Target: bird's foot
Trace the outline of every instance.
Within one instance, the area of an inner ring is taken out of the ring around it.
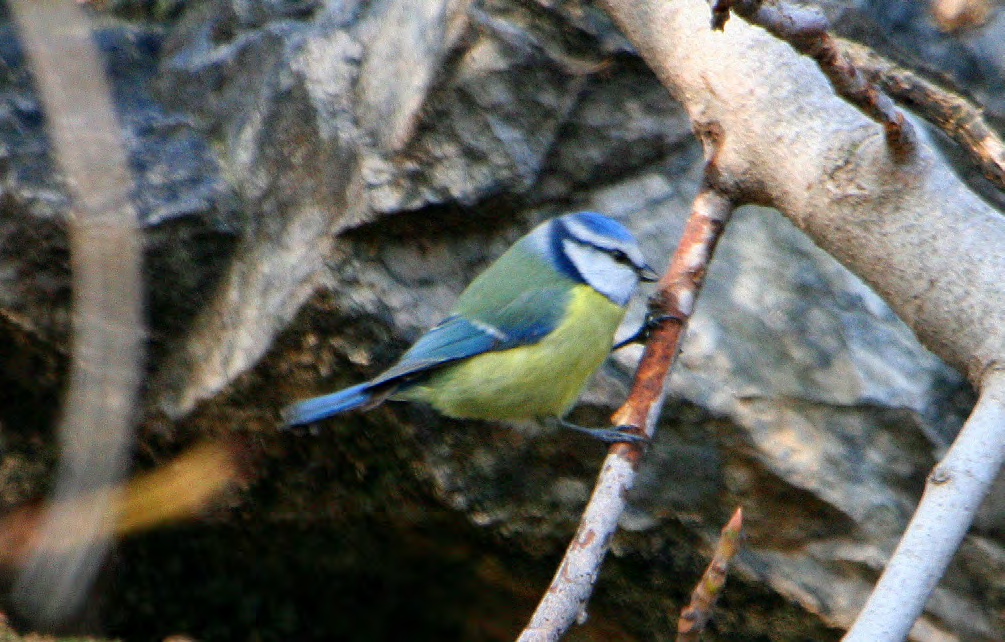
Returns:
[[[647,342],[653,331],[657,327],[663,322],[669,320],[676,320],[683,323],[687,320],[684,317],[673,314],[656,314],[648,313],[644,321],[640,327],[635,333],[613,346],[612,351],[617,350],[634,343],[643,343]]]
[[[586,434],[604,443],[627,443],[646,444],[650,441],[648,437],[638,432],[638,427],[633,425],[622,425],[609,428],[594,428],[581,426],[559,419],[558,424],[562,427]]]

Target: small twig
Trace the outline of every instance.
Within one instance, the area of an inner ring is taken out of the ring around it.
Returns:
[[[679,349],[680,342],[715,247],[734,206],[732,200],[713,187],[714,164],[708,163],[703,186],[696,197],[679,245],[650,302],[650,316],[656,323],[637,370],[629,398],[612,416],[614,424],[639,426],[648,437],[652,438],[665,392],[664,385],[668,371]],[[634,444],[620,443],[612,446],[604,462],[593,493],[584,511],[583,517],[549,588],[519,639],[523,641],[556,641],[576,621],[585,617],[585,608],[626,501],[625,494],[634,482],[635,470],[641,451]]]
[[[1005,189],[1005,145],[1000,137],[985,121],[981,110],[965,98],[923,78],[876,53],[866,46],[836,37],[837,45],[852,62],[872,82],[880,86],[891,98],[915,112],[920,116],[937,126],[972,156],[985,175],[1001,189]]]
[[[698,642],[701,634],[711,617],[713,608],[725,585],[729,563],[739,550],[742,532],[742,508],[737,508],[732,517],[723,528],[712,559],[705,572],[693,591],[689,605],[682,610],[678,623],[676,642]]]
[[[929,12],[939,29],[944,32],[959,33],[980,27],[987,23],[991,15],[993,8],[991,0],[929,0]]]
[[[132,180],[119,124],[116,120],[103,67],[93,40],[87,15],[71,0],[17,0],[10,3],[42,99],[56,159],[66,176],[73,203],[67,218],[73,286],[73,326],[71,371],[59,429],[60,461],[50,505],[46,507],[35,550],[27,555],[14,588],[14,602],[37,623],[53,625],[71,615],[82,602],[107,550],[109,510],[115,503],[111,492],[126,469],[132,434],[132,424],[139,388],[144,336],[142,308],[141,245],[137,218],[130,201]],[[80,545],[55,557],[47,553],[73,528]],[[72,512],[73,499],[90,492],[93,510],[83,515]]]
[[[931,593],[962,541],[976,512],[1005,461],[1005,370],[991,371],[984,382],[978,402],[950,449],[929,476],[923,496],[902,538],[866,604],[844,638],[844,642],[899,642],[905,639],[924,607]]]
[[[722,30],[731,11],[753,24],[760,26],[778,38],[787,42],[800,53],[813,58],[830,81],[836,93],[883,127],[887,141],[895,159],[905,161],[912,157],[917,144],[916,135],[912,127],[892,101],[859,71],[828,31],[829,25],[825,15],[815,7],[797,6],[781,2],[767,4],[762,0],[710,0],[712,15],[712,28]]]

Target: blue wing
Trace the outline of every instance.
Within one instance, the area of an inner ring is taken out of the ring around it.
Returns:
[[[561,321],[569,299],[568,288],[548,287],[524,292],[504,307],[474,316],[452,315],[427,332],[406,352],[396,364],[370,382],[371,387],[410,375],[421,373],[448,363],[487,352],[507,349],[535,343],[555,329]]]
[[[292,404],[283,411],[284,425],[291,426],[311,423],[332,415],[358,408],[368,408],[380,403],[406,382],[400,380],[429,371],[445,364],[487,352],[535,343],[552,331],[562,320],[569,298],[569,288],[547,287],[524,292],[499,309],[481,310],[463,315],[457,314],[449,317],[426,333],[390,368],[370,381],[332,393]]]

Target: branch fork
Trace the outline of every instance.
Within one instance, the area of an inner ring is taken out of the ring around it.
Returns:
[[[768,4],[761,0],[711,0],[711,27],[722,31],[732,11],[751,24],[760,26],[776,37],[788,43],[800,53],[814,59],[833,87],[836,93],[883,127],[886,140],[895,160],[904,163],[914,158],[917,145],[917,134],[893,101],[863,74],[844,51],[837,40],[828,32],[829,22],[824,14],[816,7],[801,7],[781,2]]]

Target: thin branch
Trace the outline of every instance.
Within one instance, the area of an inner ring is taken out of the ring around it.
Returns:
[[[55,624],[72,614],[83,600],[106,550],[111,494],[97,490],[113,488],[125,470],[131,438],[131,425],[139,386],[144,334],[141,310],[140,244],[137,219],[129,198],[132,183],[119,126],[115,118],[104,71],[92,39],[88,16],[71,0],[15,0],[11,5],[42,100],[58,166],[64,170],[73,201],[68,221],[73,287],[73,325],[71,374],[59,432],[61,457],[51,504],[47,509],[36,549],[23,565],[14,593],[17,604],[40,624]],[[82,545],[56,558],[46,554],[70,527],[78,531]],[[90,491],[96,492],[94,510],[83,516],[66,509],[75,497]]]
[[[654,328],[640,361],[628,400],[611,416],[614,424],[639,426],[648,437],[652,437],[665,393],[664,386],[668,371],[678,352],[682,336],[716,245],[733,208],[732,200],[711,186],[714,167],[710,163],[706,168],[706,181],[696,197],[679,245],[650,302],[650,317],[654,322]],[[585,608],[626,502],[626,492],[631,488],[641,451],[633,444],[621,443],[612,446],[604,462],[594,490],[577,530],[549,588],[519,639],[524,642],[558,640],[571,625],[585,617]]]
[[[678,623],[678,634],[675,642],[698,642],[701,634],[711,617],[713,608],[725,584],[729,563],[739,550],[742,533],[742,508],[737,508],[732,517],[723,528],[710,564],[694,589],[689,605],[682,610]]]
[[[999,188],[1005,190],[1005,144],[995,131],[985,121],[981,110],[965,98],[923,78],[876,53],[864,45],[837,37],[836,43],[852,63],[894,100],[907,107],[938,127],[969,153],[988,179],[994,181]]]
[[[923,496],[900,542],[862,611],[843,640],[847,642],[899,642],[905,639],[964,537],[976,512],[1005,461],[1005,370],[990,371],[985,381],[977,404],[950,449],[929,476]]]
[[[883,126],[887,141],[895,159],[905,161],[912,157],[917,145],[915,132],[901,111],[897,109],[892,100],[867,79],[844,52],[836,39],[828,33],[829,23],[825,15],[816,7],[792,5],[784,2],[766,3],[762,0],[711,0],[712,28],[722,30],[731,11],[752,24],[760,26],[778,38],[788,43],[800,53],[814,59],[823,73],[830,81],[837,94],[856,107],[869,118]]]

